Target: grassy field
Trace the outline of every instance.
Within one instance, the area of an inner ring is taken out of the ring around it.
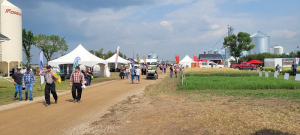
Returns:
[[[7,81],[3,79],[0,79],[0,105],[3,105],[8,104],[14,102],[16,102],[13,98],[15,90],[14,85],[10,82]],[[33,98],[43,96],[44,94],[45,83],[42,85],[40,85],[40,77],[36,76],[36,84],[33,88]],[[101,83],[101,82],[113,80],[118,79],[118,73],[112,72],[111,75],[111,77],[104,77],[96,78],[93,80],[92,81],[92,85],[97,83]],[[67,81],[62,81],[62,83],[60,84],[56,84],[56,88],[57,92],[61,92],[71,90],[70,86],[69,85],[69,80],[65,80]],[[22,98],[25,99],[25,90],[23,90],[22,93]],[[10,78],[9,80],[11,80]],[[42,89],[44,90],[41,90]]]
[[[204,90],[208,89],[219,90],[248,90],[269,89],[300,89],[300,84],[299,82],[287,80],[279,79],[271,77],[268,78],[264,77],[231,77],[223,76],[205,77],[193,76],[189,76],[184,79],[184,82],[182,88],[185,90]]]

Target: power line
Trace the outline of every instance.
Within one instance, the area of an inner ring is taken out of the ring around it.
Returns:
[[[223,38],[224,40],[224,37],[229,33],[227,32],[216,44],[211,48],[214,48]]]

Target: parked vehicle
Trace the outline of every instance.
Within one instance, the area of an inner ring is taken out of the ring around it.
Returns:
[[[245,70],[253,70],[255,68],[256,70],[258,66],[250,63],[248,63],[245,61],[244,61],[240,64],[233,64],[229,67],[236,69]]]

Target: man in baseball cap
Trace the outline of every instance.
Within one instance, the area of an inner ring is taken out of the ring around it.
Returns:
[[[31,100],[33,100],[33,95],[32,90],[34,85],[35,87],[35,78],[33,73],[30,68],[31,67],[27,67],[27,71],[23,74],[22,80],[22,84],[24,88],[25,86],[25,96],[26,96],[25,100],[29,99],[28,98],[28,88],[30,91],[29,100],[33,101]]]
[[[74,100],[74,104],[76,102],[79,102],[77,103],[81,102],[82,87],[84,84],[84,77],[83,73],[80,72],[80,67],[78,66],[76,67],[75,68],[75,72],[72,73],[70,79],[70,87],[72,87],[72,95]],[[76,96],[76,89],[77,91],[78,94]]]
[[[40,75],[45,77],[46,84],[45,87],[45,97],[46,103],[45,105],[46,107],[50,105],[50,91],[51,93],[52,94],[54,99],[55,99],[55,103],[57,103],[57,99],[58,99],[55,87],[55,79],[58,79],[58,76],[57,75],[53,75],[51,71],[51,67],[49,64],[47,67],[42,70],[39,74]]]
[[[19,99],[21,102],[22,98],[22,77],[24,75],[22,75],[20,70],[22,69],[18,68],[17,68],[17,72],[13,74],[12,78],[12,82],[13,82],[15,86],[15,91],[14,98],[16,101],[17,97],[16,97],[19,92]]]

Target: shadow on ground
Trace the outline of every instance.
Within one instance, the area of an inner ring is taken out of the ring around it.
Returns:
[[[254,133],[250,135],[293,135],[295,134],[285,133],[277,130],[267,129],[264,129],[257,131]]]

